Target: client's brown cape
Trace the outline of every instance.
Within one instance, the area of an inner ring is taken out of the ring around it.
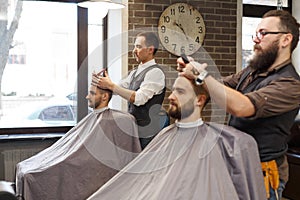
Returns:
[[[198,200],[234,200],[238,199],[247,200],[261,200],[266,199],[266,193],[264,188],[263,179],[256,141],[250,136],[231,127],[214,124],[203,124],[200,119],[197,123],[181,124],[174,124],[166,128],[161,132],[154,139],[144,150],[141,154],[104,185],[88,199],[91,200]]]
[[[106,109],[96,110],[91,113],[59,140],[47,149],[28,159],[17,164],[16,179],[16,189],[17,195],[21,195],[26,200],[83,200],[92,194],[128,163],[141,151],[136,124],[133,116],[123,112],[105,108]]]

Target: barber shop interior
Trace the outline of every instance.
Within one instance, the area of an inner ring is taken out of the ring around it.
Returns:
[[[300,20],[300,1],[294,0],[86,0],[0,0],[0,200],[190,200],[300,200],[300,46],[299,42]]]

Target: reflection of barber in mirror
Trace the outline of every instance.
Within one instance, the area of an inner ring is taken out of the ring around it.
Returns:
[[[162,104],[164,99],[166,88],[165,81],[166,83],[165,75],[162,69],[155,61],[155,54],[157,51],[159,45],[159,41],[156,35],[151,32],[142,32],[137,35],[134,45],[133,54],[139,64],[138,67],[131,71],[127,77],[121,80],[119,84],[112,82],[106,71],[105,73],[105,77],[100,77],[94,73],[93,76],[93,82],[101,88],[111,90],[115,94],[120,96],[128,101],[128,112],[135,117],[138,125],[141,144],[143,149],[147,145],[158,132],[165,126],[164,121],[168,121],[165,114],[162,115]]]
[[[89,93],[86,97],[88,104],[93,110],[73,128],[54,144],[36,155],[17,164],[16,179],[16,191],[18,196],[24,199],[37,200],[63,199],[68,200],[80,200],[85,199],[105,183],[133,159],[141,150],[135,118],[129,113],[108,108],[108,104],[112,95],[111,91],[98,88],[97,86],[92,84],[89,89]]]
[[[282,192],[288,180],[288,162],[285,154],[288,148],[287,141],[292,126],[300,105],[300,78],[291,61],[291,56],[293,51],[297,45],[299,40],[299,24],[293,16],[288,11],[278,10],[273,10],[266,13],[259,24],[252,38],[254,43],[254,54],[247,67],[236,74],[223,78],[223,84],[219,82],[205,70],[207,64],[200,64],[196,62],[185,64],[182,59],[178,59],[178,69],[181,75],[204,82],[210,93],[212,99],[221,107],[231,114],[229,125],[249,134],[255,138],[258,144],[263,169],[266,181],[267,196],[271,199],[281,199]],[[197,74],[193,73],[192,68],[197,69]]]

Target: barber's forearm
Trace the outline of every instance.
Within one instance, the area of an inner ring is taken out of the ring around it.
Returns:
[[[219,106],[224,109],[229,113],[235,116],[242,117],[247,117],[251,116],[255,114],[255,110],[254,106],[248,97],[247,97],[241,93],[229,87],[227,87],[219,82],[211,76],[209,76],[205,78],[205,83],[211,97],[216,103]]]
[[[113,93],[118,95],[125,99],[131,103],[134,103],[135,101],[135,91],[130,90],[122,87],[116,84],[113,85],[111,91],[112,89]]]

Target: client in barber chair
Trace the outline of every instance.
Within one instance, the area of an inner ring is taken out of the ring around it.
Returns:
[[[184,77],[178,77],[175,81],[171,94],[169,97],[170,104],[169,109],[169,115],[175,119],[175,123],[163,129],[138,156],[90,197],[87,200],[206,200],[261,200],[266,199],[266,193],[264,187],[263,179],[257,145],[254,139],[250,136],[231,127],[210,122],[210,123],[203,122],[201,118],[201,112],[208,100],[208,94],[201,85],[196,85],[195,82]]]
[[[27,200],[83,200],[92,194],[126,165],[141,151],[136,123],[134,117],[130,114],[108,108],[108,104],[112,95],[111,91],[98,88],[94,85],[90,85],[89,93],[86,97],[90,106],[94,110],[82,120],[59,140],[51,146],[34,156],[17,164],[16,177],[16,194],[20,199]]]

